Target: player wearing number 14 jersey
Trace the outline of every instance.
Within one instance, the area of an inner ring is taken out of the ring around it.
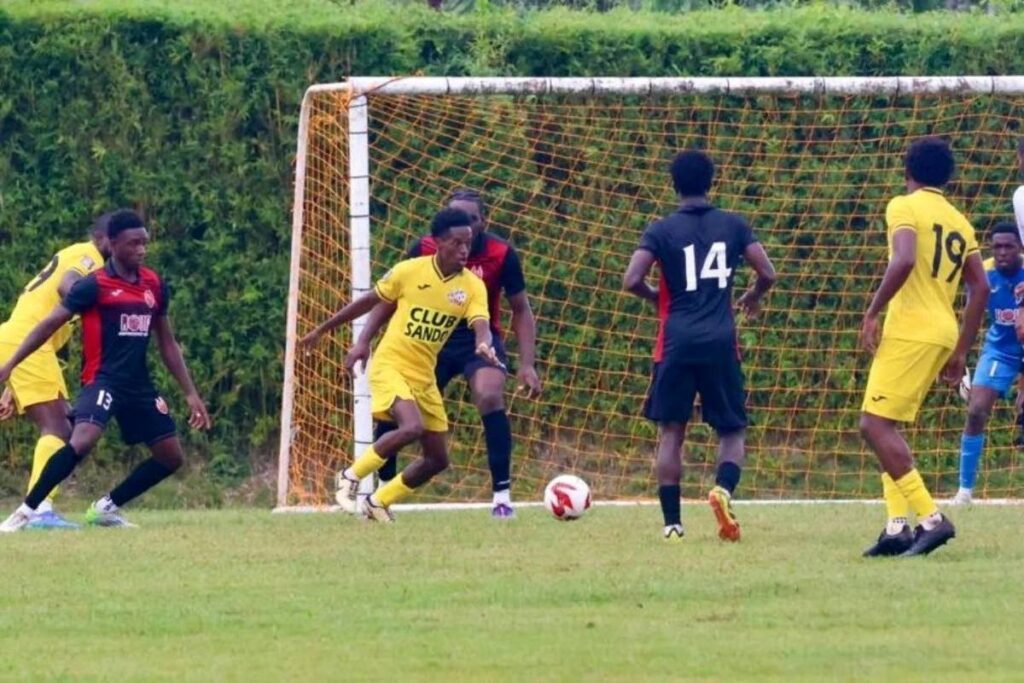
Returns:
[[[989,298],[988,282],[971,223],[944,197],[941,189],[954,174],[955,162],[949,143],[939,137],[925,137],[912,142],[904,159],[907,194],[890,200],[886,212],[889,261],[882,281],[863,319],[860,344],[874,356],[868,378],[860,423],[861,434],[880,460],[888,521],[876,544],[864,551],[866,556],[929,554],[956,535],[951,521],[940,513],[915,466],[909,446],[898,430],[898,422],[913,422],[928,390],[940,372],[947,382],[959,383],[964,371],[966,354],[973,344]],[[967,286],[967,303],[959,330],[953,304],[961,278]],[[907,521],[910,508],[914,510],[920,524],[912,534]],[[887,307],[885,322],[878,342],[878,315]]]
[[[719,525],[719,535],[723,540],[739,541],[740,528],[731,508],[731,497],[740,478],[747,421],[744,388],[733,313],[732,286],[736,267],[744,258],[757,273],[756,283],[736,302],[751,318],[758,312],[761,299],[776,279],[773,266],[744,218],[713,207],[707,196],[715,173],[712,159],[700,151],[685,151],[676,156],[671,165],[671,176],[681,203],[677,211],[652,223],[644,233],[624,276],[624,287],[638,297],[657,303],[660,327],[655,347],[652,377],[644,415],[658,424],[657,473],[666,540],[679,540],[683,534],[680,511],[681,454],[685,432],[697,393],[701,397],[703,418],[719,435],[719,454],[715,485],[708,498]],[[644,281],[654,262],[658,263],[661,277],[657,291]]]

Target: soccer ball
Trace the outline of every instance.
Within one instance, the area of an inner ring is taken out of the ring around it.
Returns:
[[[579,519],[591,505],[591,497],[590,488],[581,478],[571,475],[559,475],[550,481],[544,492],[544,503],[549,512],[557,519],[564,521]]]
[[[971,379],[969,371],[966,371],[959,384],[959,395],[964,401],[968,401],[970,397],[971,387]]]

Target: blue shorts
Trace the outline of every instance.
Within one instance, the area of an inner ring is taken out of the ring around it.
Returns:
[[[983,349],[972,380],[972,385],[986,386],[998,392],[1000,397],[1005,397],[1009,389],[1013,384],[1021,367],[1021,363],[1019,359],[986,349]]]

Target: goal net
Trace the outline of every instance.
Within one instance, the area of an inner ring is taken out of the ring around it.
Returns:
[[[995,220],[1012,220],[1011,195],[1017,184],[1015,149],[1024,97],[1024,77],[935,78],[675,79],[361,79],[309,88],[302,107],[297,163],[278,503],[282,506],[330,503],[332,475],[373,439],[365,379],[346,375],[342,362],[354,330],[341,330],[309,355],[296,355],[294,342],[399,260],[453,188],[478,188],[486,198],[490,231],[510,240],[520,253],[538,326],[538,364],[546,389],[539,401],[506,394],[516,444],[513,459],[514,496],[535,499],[550,476],[570,471],[589,481],[599,499],[650,497],[656,429],[641,417],[657,320],[652,309],[621,290],[621,276],[646,224],[676,205],[666,167],[675,151],[695,146],[709,151],[718,166],[713,201],[747,216],[780,273],[760,319],[738,324],[752,416],[742,496],[756,498],[853,498],[878,496],[877,465],[858,437],[858,415],[870,359],[857,348],[858,325],[887,260],[883,211],[889,198],[904,191],[902,156],[911,137],[930,134],[946,135],[954,144],[959,170],[948,194],[973,222],[982,240]],[[452,467],[422,492],[419,501],[484,500],[490,489],[481,425],[463,382],[456,381],[447,392]],[[928,485],[940,495],[954,491],[965,405],[952,388],[936,385],[917,421],[905,430]],[[977,493],[992,498],[1024,495],[1021,454],[1016,448],[1013,405],[1002,401],[993,414]],[[699,496],[714,478],[715,434],[697,420],[686,437],[684,495]],[[750,281],[741,267],[736,289]],[[516,340],[507,335],[514,365]]]

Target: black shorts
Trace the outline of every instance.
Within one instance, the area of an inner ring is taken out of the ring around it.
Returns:
[[[447,385],[455,376],[462,374],[468,381],[476,371],[484,367],[495,367],[475,353],[475,337],[471,335],[458,334],[449,339],[439,354],[435,372],[438,387],[443,391]],[[498,357],[505,367],[507,373],[508,361],[506,350],[500,337],[494,333],[493,338],[493,346]]]
[[[735,349],[726,345],[720,353],[716,353],[714,357],[698,362],[667,358],[653,366],[652,379],[644,409],[645,417],[659,423],[688,422],[691,418],[695,397],[699,393],[701,398],[703,420],[721,436],[745,428],[748,424],[745,403],[746,397],[740,360]]]
[[[71,418],[74,423],[89,422],[105,428],[111,417],[116,417],[125,443],[129,445],[143,443],[150,446],[176,434],[176,426],[165,401],[156,391],[140,392],[127,392],[100,380],[83,387],[75,401]]]

